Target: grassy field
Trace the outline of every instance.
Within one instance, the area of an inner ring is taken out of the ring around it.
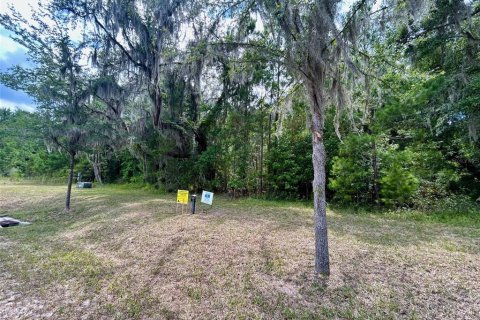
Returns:
[[[124,187],[106,187],[73,191],[72,212],[62,212],[65,187],[0,182],[0,213],[33,223],[27,226],[0,229],[0,319],[29,319],[36,318],[71,319],[326,319],[334,318],[357,319],[478,319],[480,312],[480,229],[475,226],[460,226],[363,214],[359,215],[329,211],[330,249],[332,274],[328,280],[315,278],[313,274],[313,232],[312,209],[299,203],[279,203],[249,199],[232,201],[218,197],[213,208],[207,212],[194,215],[175,213],[175,195],[159,195],[140,190],[130,190]]]

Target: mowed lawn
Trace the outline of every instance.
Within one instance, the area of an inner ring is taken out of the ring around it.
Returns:
[[[160,195],[147,191],[112,186],[90,189],[73,189],[72,212],[63,213],[65,187],[0,182],[0,215],[9,215],[33,224],[0,229],[0,319],[268,319],[480,319],[480,230],[473,226],[461,227],[429,222],[416,222],[403,219],[390,219],[377,215],[359,215],[328,211],[332,276],[328,280],[315,278],[313,272],[314,243],[312,209],[300,203],[281,203],[248,199],[232,200],[218,196],[209,212],[194,215],[175,213],[175,195]]]

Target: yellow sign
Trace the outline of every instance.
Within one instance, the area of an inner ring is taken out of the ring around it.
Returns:
[[[177,195],[177,203],[188,204],[188,198],[189,194],[188,190],[178,190]]]

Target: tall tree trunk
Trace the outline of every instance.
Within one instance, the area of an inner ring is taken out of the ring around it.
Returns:
[[[271,150],[271,136],[272,120],[272,114],[270,110],[269,115],[268,132],[267,150],[267,152],[270,152]]]
[[[101,168],[100,155],[97,153],[96,152],[93,156],[93,162],[92,164],[94,172],[95,179],[98,183],[102,184],[101,172]]]
[[[322,82],[317,82],[318,86],[314,83],[309,86],[308,90],[311,101],[311,122],[312,144],[312,158],[314,173],[314,177],[312,185],[313,190],[315,235],[315,273],[329,276],[330,273],[326,212],[326,195],[325,191],[326,183],[326,171],[325,167],[326,153],[324,143],[324,118],[325,110],[324,101],[320,87]]]
[[[260,156],[260,195],[263,194],[263,185],[264,181],[263,172],[264,152],[264,115],[262,110],[261,117],[261,129]]]
[[[65,211],[69,211],[70,209],[71,192],[73,180],[74,171],[75,157],[75,152],[71,152],[70,154],[70,158],[69,171],[67,185],[67,190],[65,206]]]
[[[148,170],[147,158],[147,154],[145,152],[143,155],[143,165],[144,183],[147,183],[148,178],[148,174],[147,170]]]
[[[379,174],[377,151],[375,137],[372,131],[371,126],[374,120],[375,116],[375,105],[370,106],[370,81],[369,76],[365,76],[365,91],[366,95],[365,104],[365,109],[364,114],[366,118],[364,122],[366,123],[364,131],[372,138],[372,169],[373,173],[372,190],[372,201],[376,204],[378,204],[379,196],[379,188],[378,184]],[[367,57],[367,64],[369,67],[369,61]]]
[[[161,114],[163,103],[162,94],[160,89],[157,84],[152,87],[154,88],[150,88],[150,96],[152,103],[152,111],[153,125],[157,128],[163,129],[161,126]]]
[[[373,178],[373,197],[372,197],[375,204],[378,204],[379,198],[379,188],[378,184],[379,176],[379,172],[377,155],[377,151],[375,139],[373,136],[372,146],[373,152],[372,160]]]

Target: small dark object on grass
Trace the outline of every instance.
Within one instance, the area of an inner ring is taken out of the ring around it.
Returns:
[[[0,228],[10,227],[20,225],[26,225],[30,224],[29,222],[25,222],[6,216],[0,216]]]
[[[78,182],[77,185],[78,188],[92,188],[92,182]]]
[[[4,217],[0,217],[0,225],[1,227],[5,227],[16,226],[20,224],[20,221],[9,217],[3,216]]]

